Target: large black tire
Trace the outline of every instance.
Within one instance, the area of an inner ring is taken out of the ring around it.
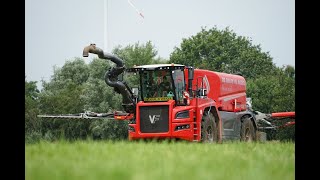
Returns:
[[[218,129],[216,124],[215,119],[212,113],[210,112],[204,112],[202,119],[201,126],[201,142],[208,143],[213,143],[218,142]]]
[[[245,117],[242,122],[241,127],[240,140],[246,142],[253,142],[257,140],[256,135],[256,130],[253,125],[252,120],[247,117]]]

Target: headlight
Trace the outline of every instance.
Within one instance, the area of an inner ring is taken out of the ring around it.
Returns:
[[[187,109],[186,111],[182,111],[177,113],[175,119],[180,119],[189,118],[189,112]]]

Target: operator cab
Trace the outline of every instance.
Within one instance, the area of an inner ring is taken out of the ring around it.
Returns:
[[[185,90],[185,83],[184,70],[185,66],[178,64],[152,64],[154,65],[149,65],[135,66],[132,68],[127,69],[127,72],[134,72],[139,73],[140,77],[140,85],[141,95],[142,101],[147,102],[161,102],[171,100],[175,100],[177,105],[185,105],[183,98],[183,93]]]

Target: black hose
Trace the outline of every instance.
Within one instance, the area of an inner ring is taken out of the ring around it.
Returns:
[[[130,91],[125,83],[117,79],[120,74],[125,70],[125,66],[124,65],[123,60],[116,56],[109,53],[105,53],[104,51],[99,48],[97,48],[95,44],[91,44],[83,49],[83,57],[88,57],[90,53],[97,54],[99,58],[104,59],[108,59],[115,63],[117,66],[113,68],[106,72],[105,76],[105,80],[106,84],[110,86],[115,88],[115,91],[120,93],[122,95],[123,99],[123,104],[122,104],[125,110],[125,111],[130,113],[134,112],[135,103],[132,92]]]

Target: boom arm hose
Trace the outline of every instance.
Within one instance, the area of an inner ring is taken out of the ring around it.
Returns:
[[[135,102],[132,97],[133,96],[131,92],[122,81],[117,80],[119,74],[123,73],[124,69],[125,71],[125,67],[123,61],[123,60],[116,56],[109,53],[103,52],[103,50],[99,48],[94,44],[91,44],[83,49],[83,57],[88,57],[90,53],[97,54],[100,59],[106,59],[110,60],[116,64],[116,67],[114,67],[105,73],[105,80],[106,84],[112,87],[113,87],[122,95],[123,99],[123,104],[122,104],[125,110],[125,111],[130,113],[134,112]]]

